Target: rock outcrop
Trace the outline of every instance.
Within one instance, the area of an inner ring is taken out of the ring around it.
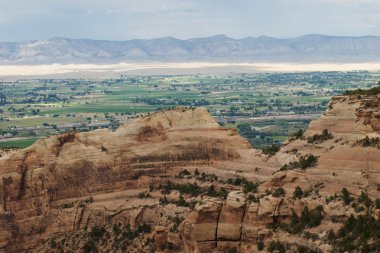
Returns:
[[[268,161],[278,168],[292,161],[298,160],[303,155],[312,154],[319,157],[317,166],[313,170],[301,171],[288,171],[282,174],[277,173],[277,175],[282,175],[282,179],[278,181],[278,176],[274,176],[268,183],[283,184],[294,188],[297,185],[307,188],[317,185],[322,196],[329,196],[340,192],[342,188],[346,188],[351,192],[357,196],[365,189],[374,198],[379,197],[379,193],[377,190],[377,185],[380,181],[380,155],[378,146],[371,147],[360,144],[366,137],[371,138],[376,138],[380,136],[380,131],[375,127],[380,121],[380,100],[379,96],[339,96],[333,98],[325,114],[311,123],[302,140],[295,140],[284,145],[279,153],[278,153]],[[321,142],[317,141],[313,142],[307,140],[314,135],[321,135],[325,129],[332,134],[332,138],[326,139]]]
[[[204,108],[193,109],[177,108],[176,109],[163,111],[138,118],[114,132],[107,130],[79,133],[68,133],[41,140],[29,148],[5,156],[0,159],[0,220],[1,224],[0,247],[7,250],[20,250],[33,249],[40,243],[41,239],[65,233],[70,233],[79,229],[87,229],[96,224],[103,224],[123,210],[141,206],[158,204],[156,200],[135,200],[135,194],[129,193],[166,183],[181,168],[195,166],[208,168],[218,174],[219,164],[223,164],[222,173],[242,164],[245,168],[247,162],[256,159],[255,151],[251,150],[248,142],[231,130],[222,129]],[[156,223],[157,219],[150,222]]]
[[[248,142],[231,129],[222,129],[205,109],[178,108],[154,113],[134,119],[114,132],[107,130],[79,133],[68,133],[39,140],[29,148],[7,154],[0,158],[0,250],[6,252],[76,251],[127,252],[252,252],[276,250],[283,242],[289,250],[307,249],[322,252],[333,251],[326,230],[337,231],[348,217],[369,211],[376,218],[380,212],[375,205],[369,205],[368,201],[380,198],[380,152],[378,144],[380,100],[379,96],[357,97],[334,97],[325,115],[313,122],[303,136],[286,142],[278,153],[271,157],[251,148]]]

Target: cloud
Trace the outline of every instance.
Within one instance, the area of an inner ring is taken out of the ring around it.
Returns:
[[[0,40],[6,41],[35,39],[61,36],[79,38],[112,39],[120,40],[138,38],[149,38],[165,36],[172,36],[182,38],[198,37],[216,34],[225,34],[236,38],[265,35],[281,37],[297,36],[308,33],[319,33],[339,35],[360,35],[369,34],[380,35],[380,0],[267,0],[263,1],[243,0],[108,0],[68,0],[62,1],[40,0],[13,0],[3,1],[0,10]]]

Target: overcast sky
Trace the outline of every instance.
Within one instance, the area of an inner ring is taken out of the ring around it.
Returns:
[[[167,36],[171,36],[183,39],[221,34],[236,38],[265,35],[279,37],[293,37],[305,34],[350,35],[380,35],[380,0],[0,0],[0,41],[16,41],[58,37],[83,38],[117,40],[125,40],[137,38],[153,38]]]

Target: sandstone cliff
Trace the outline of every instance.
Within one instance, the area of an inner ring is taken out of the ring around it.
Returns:
[[[350,215],[354,217],[367,213],[376,218],[380,213],[374,201],[380,197],[380,149],[376,138],[380,136],[380,100],[379,96],[359,97],[342,97],[333,98],[325,115],[313,122],[305,133],[287,141],[276,155],[269,157],[254,149],[233,130],[222,129],[205,109],[199,108],[194,109],[180,108],[153,113],[133,120],[115,131],[103,130],[81,133],[68,133],[41,140],[29,148],[0,157],[0,250],[7,252],[40,251],[106,252],[272,252],[284,250],[310,252],[329,252],[339,248],[341,237],[337,236],[331,239]]]
[[[346,187],[349,191],[358,196],[362,190],[366,190],[373,197],[379,197],[377,189],[377,185],[380,181],[380,155],[378,146],[366,146],[361,144],[361,141],[366,138],[374,139],[380,136],[380,98],[377,96],[337,96],[332,99],[326,112],[319,119],[312,122],[304,135],[304,138],[285,143],[281,151],[269,160],[276,166],[280,167],[287,163],[297,160],[303,155],[312,154],[319,157],[317,166],[312,170],[308,170],[301,172],[297,170],[280,174],[287,177],[280,181],[287,182],[291,177],[292,183],[288,182],[287,185],[299,185],[305,187],[309,187],[313,185],[320,185],[319,193],[323,196],[332,195],[340,192],[343,187]],[[315,135],[321,135],[326,128],[332,137],[325,140],[309,140]],[[277,185],[282,183],[277,181]],[[302,178],[306,181],[301,182]],[[300,174],[304,176],[299,177]]]
[[[0,247],[6,250],[17,250],[34,249],[48,238],[91,228],[96,225],[112,224],[115,217],[119,220],[120,213],[127,212],[126,218],[133,220],[144,217],[139,208],[155,208],[159,199],[137,199],[136,194],[150,187],[166,184],[177,173],[185,167],[198,167],[216,173],[234,173],[234,167],[243,167],[248,171],[252,170],[256,159],[261,160],[256,151],[250,149],[249,144],[233,130],[225,130],[220,127],[206,110],[200,108],[194,109],[177,108],[148,115],[139,118],[113,132],[105,130],[81,133],[69,133],[41,140],[29,148],[2,157],[0,161],[0,221],[1,225],[0,238]],[[160,217],[151,220],[151,224],[156,224]]]

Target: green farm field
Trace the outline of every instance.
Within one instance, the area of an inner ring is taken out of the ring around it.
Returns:
[[[357,72],[327,72],[239,74],[219,76],[196,75],[184,76],[124,76],[117,79],[43,79],[0,82],[0,95],[7,99],[0,104],[0,134],[10,139],[21,137],[30,139],[13,142],[3,142],[1,146],[27,147],[37,138],[72,130],[83,131],[107,127],[113,130],[136,115],[178,106],[198,107],[205,106],[223,127],[235,127],[256,147],[261,148],[266,145],[278,144],[288,138],[289,134],[299,128],[306,128],[311,118],[290,124],[286,118],[289,114],[293,119],[300,115],[320,115],[326,108],[331,96],[342,94],[346,89],[367,88],[374,86],[380,77],[380,72],[355,71]],[[278,120],[268,121],[268,116]],[[255,132],[247,131],[246,125]],[[261,139],[266,140],[266,144]]]

